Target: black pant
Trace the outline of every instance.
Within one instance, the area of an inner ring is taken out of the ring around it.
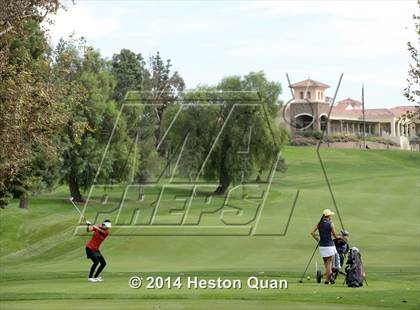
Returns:
[[[93,263],[90,270],[89,277],[90,278],[91,278],[94,276],[96,279],[105,267],[106,266],[106,262],[103,256],[93,256],[89,258],[93,261]],[[99,266],[94,275],[95,270],[98,265],[99,263]]]

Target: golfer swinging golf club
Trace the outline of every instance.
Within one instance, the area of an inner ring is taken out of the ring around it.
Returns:
[[[325,276],[325,284],[333,284],[335,283],[334,279],[332,275],[332,261],[335,254],[337,254],[336,248],[332,237],[337,238],[334,225],[331,218],[334,213],[329,209],[325,209],[322,216],[320,220],[313,228],[311,232],[312,237],[317,241],[319,246],[320,254],[323,259],[326,271]],[[317,229],[319,232],[319,238],[316,233]]]
[[[86,245],[86,252],[87,258],[92,260],[93,263],[90,269],[88,281],[91,282],[102,282],[103,280],[100,274],[106,265],[106,261],[99,250],[99,248],[104,239],[109,235],[109,231],[112,226],[110,220],[105,220],[101,226],[92,225],[90,221],[86,221],[87,227],[87,232],[93,232],[93,235],[91,239]]]

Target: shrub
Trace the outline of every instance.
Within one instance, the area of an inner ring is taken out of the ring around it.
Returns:
[[[312,135],[312,131],[296,131],[295,134],[296,136],[305,137],[311,137]]]
[[[293,146],[313,146],[317,144],[317,140],[311,137],[307,137],[295,136],[290,139],[290,143],[289,144]]]
[[[319,140],[322,138],[322,132],[320,131],[313,131],[312,133],[312,137]]]
[[[409,141],[411,145],[416,145],[420,144],[420,136],[413,136],[415,137],[411,137],[409,140]]]
[[[399,143],[397,143],[389,139],[387,139],[382,137],[370,136],[369,136],[365,138],[367,141],[379,143],[387,145],[399,146]]]

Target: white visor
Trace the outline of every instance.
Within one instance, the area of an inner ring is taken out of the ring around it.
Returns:
[[[111,228],[112,227],[111,222],[104,222],[103,225],[108,228]]]

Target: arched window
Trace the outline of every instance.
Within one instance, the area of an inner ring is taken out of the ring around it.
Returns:
[[[309,90],[307,93],[307,98],[310,99],[311,99],[311,93]]]
[[[300,92],[300,99],[304,99],[304,92]]]
[[[326,115],[322,115],[320,118],[320,130],[322,131],[326,131],[328,127],[328,119]]]

